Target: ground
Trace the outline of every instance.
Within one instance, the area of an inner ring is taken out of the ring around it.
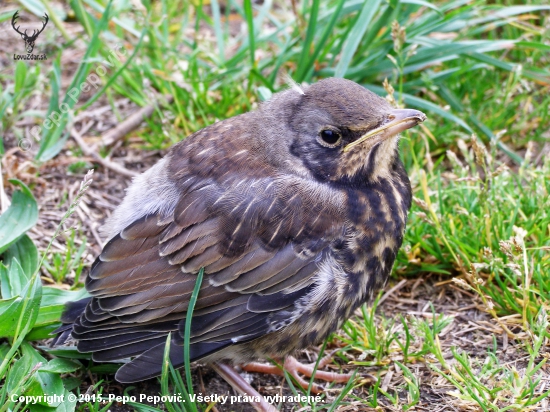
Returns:
[[[392,277],[373,306],[360,308],[344,327],[329,339],[324,353],[335,351],[333,361],[325,368],[331,371],[356,372],[356,386],[340,400],[343,384],[326,388],[324,401],[316,405],[280,404],[280,410],[310,410],[320,409],[374,411],[548,411],[550,341],[547,329],[548,294],[548,257],[550,229],[548,194],[549,168],[545,160],[550,150],[548,118],[548,79],[544,70],[547,57],[507,48],[498,57],[500,64],[480,71],[461,54],[460,78],[437,83],[438,75],[449,67],[430,61],[423,66],[421,87],[414,84],[405,91],[435,104],[421,132],[403,139],[402,151],[416,195],[405,243]],[[223,89],[215,76],[226,77],[251,69],[207,67],[214,79],[192,72],[189,43],[167,45],[159,30],[147,40],[149,49],[138,56],[140,65],[128,67],[129,76],[147,96],[144,104],[136,104],[136,94],[125,81],[76,115],[63,150],[51,160],[35,162],[41,142],[28,134],[49,104],[51,60],[37,75],[36,84],[25,95],[19,108],[1,99],[14,93],[15,72],[12,52],[23,48],[22,39],[14,35],[9,21],[16,4],[0,5],[0,84],[5,92],[0,98],[2,115],[1,204],[5,211],[16,187],[7,182],[15,177],[30,187],[39,205],[39,222],[27,232],[40,251],[45,251],[65,212],[77,196],[86,171],[94,168],[93,181],[50,248],[40,272],[42,283],[62,290],[80,285],[105,241],[99,228],[121,200],[132,176],[148,169],[165,154],[168,146],[208,123],[256,107],[261,89],[249,87],[255,77],[238,76]],[[69,13],[64,26],[74,43],[68,42],[49,25],[36,44],[53,59],[60,43],[65,44],[60,59],[60,91],[66,91],[89,45],[85,27],[79,23],[68,5],[63,8]],[[157,395],[162,389],[156,379],[126,387],[113,381],[113,375],[83,369],[62,376],[66,386],[72,376],[79,392]],[[548,46],[544,16],[533,11],[495,33],[486,25],[480,32],[483,40],[508,36],[520,30],[519,40],[547,54]],[[194,393],[235,395],[230,386],[206,365],[192,365]],[[456,119],[447,115],[464,113],[468,124],[483,122],[523,160],[514,162],[493,139],[486,145],[456,126]],[[263,395],[294,394],[287,380],[278,376],[247,374],[253,386]],[[198,26],[199,54],[213,50],[217,34],[208,20],[215,17],[208,7]],[[316,77],[333,75],[325,70],[338,64],[330,47],[315,62]],[[227,34],[233,40],[243,35],[244,17],[231,12]],[[404,64],[393,74],[393,67],[387,70],[395,85],[418,82],[421,78],[403,74]],[[252,71],[259,78],[256,62],[278,52],[270,42],[261,50],[259,39]],[[499,284],[494,277],[512,272],[516,275],[518,250],[525,253],[525,271]],[[234,405],[207,405],[213,411],[252,411],[247,402]],[[448,39],[463,35],[467,28],[428,33],[431,39]],[[290,11],[278,5],[264,29],[271,34],[277,17],[288,18]],[[529,228],[523,248],[513,251],[516,226]],[[407,30],[431,10],[425,6],[403,24],[402,42]],[[399,24],[385,24],[394,42],[393,54],[399,57]],[[526,65],[503,74],[495,70],[514,57]],[[307,21],[302,14],[294,23],[299,28],[296,42],[303,42]],[[320,350],[317,346],[297,355],[306,362],[315,361]],[[349,31],[341,27],[329,44],[344,44]],[[227,38],[226,58],[241,50],[241,40],[231,43]],[[125,131],[116,128],[141,110],[145,112]],[[138,39],[123,31],[124,46],[133,51]],[[540,69],[540,77],[520,77],[530,64]],[[481,145],[494,155],[486,164],[478,157]],[[496,180],[507,172],[499,167],[506,165],[518,180]],[[135,410],[130,406],[114,403],[108,408],[113,411]],[[21,21],[27,28],[38,23],[22,12]],[[296,74],[296,61],[287,61],[281,67]],[[355,78],[381,86],[384,78]],[[489,198],[482,211],[474,211],[484,195]],[[180,10],[170,10],[173,23],[180,20]],[[123,29],[113,24],[107,28],[112,36]],[[486,248],[497,258],[482,260]],[[93,90],[81,96],[80,105],[94,94]],[[511,293],[509,300],[497,301],[506,291]],[[82,410],[99,410],[94,405],[82,405]],[[160,28],[165,10],[154,21]],[[102,147],[108,136],[113,140],[107,149]],[[464,6],[466,17],[477,11]],[[28,65],[27,79],[37,66]],[[176,23],[164,32],[174,34]],[[464,266],[464,254],[473,267]],[[187,26],[183,38],[194,31]],[[153,83],[161,78],[169,86]],[[462,204],[461,195],[472,197]],[[442,90],[448,101],[436,94]],[[33,342],[36,348],[47,342]],[[368,376],[378,378],[376,386]]]
[[[389,326],[389,330],[379,331],[381,338],[387,340],[392,333],[403,334],[403,327],[399,319],[405,317],[409,325],[422,320],[430,321],[442,315],[446,321],[438,336],[444,358],[452,361],[451,347],[457,347],[474,358],[485,359],[488,351],[492,351],[501,362],[520,370],[525,367],[526,359],[521,349],[508,339],[507,335],[481,307],[480,300],[473,294],[455,285],[448,276],[424,275],[417,278],[392,278],[382,294],[374,321],[378,329]],[[40,221],[28,234],[41,249],[45,249],[58,224],[61,215],[78,191],[84,170],[74,174],[67,174],[67,165],[74,162],[74,143],[70,142],[65,153],[41,166],[39,178],[35,174],[29,153],[16,148],[5,157],[4,170],[8,177],[15,176],[31,186],[40,206]],[[54,242],[51,253],[66,253],[68,242],[74,242],[73,249],[85,241],[85,252],[81,257],[86,267],[81,275],[85,276],[90,265],[98,254],[104,241],[98,229],[122,198],[131,179],[100,166],[95,169],[92,184],[83,197],[77,210],[66,223],[67,232]],[[415,407],[418,411],[475,411],[479,409],[453,396],[457,389],[429,366],[438,362],[432,353],[413,356],[411,371],[418,382],[419,400]],[[386,392],[397,388],[396,395],[407,401],[406,377],[393,361],[403,362],[403,354],[391,355],[396,352],[394,342],[389,344],[388,354],[381,359],[378,366],[354,366],[351,361],[361,362],[374,357],[367,352],[346,347],[345,358],[337,357],[327,370],[346,372],[357,371],[357,381],[369,375],[379,376],[381,387]],[[100,378],[107,381],[100,385],[104,393],[136,395],[143,394],[157,395],[161,387],[155,379],[133,385],[130,390],[112,380],[112,375],[85,374],[81,387],[82,394]],[[230,386],[206,365],[194,365],[193,371],[195,393],[237,395]],[[148,152],[143,157],[140,148],[122,147],[114,152],[111,159],[122,164],[130,170],[145,171],[162,156],[163,152]],[[244,373],[262,395],[292,394],[284,378],[268,375]],[[343,331],[333,336],[327,347],[326,352],[345,347],[349,338]],[[362,400],[372,395],[372,383],[365,379],[365,383],[352,391],[352,395]],[[69,288],[72,280],[70,275],[61,283],[56,283],[48,270],[42,272],[43,283]],[[217,411],[253,411],[252,407],[245,402],[230,406],[216,405]],[[298,357],[305,362],[315,361],[319,348],[311,348]],[[409,353],[422,353],[423,340],[412,341]],[[330,400],[338,396],[341,387],[336,386],[326,390],[326,396]],[[382,398],[380,404],[384,411],[400,410]],[[365,407],[348,395],[350,410]],[[113,404],[110,409],[114,411],[134,410],[122,404]],[[357,323],[364,322],[364,313],[358,310],[352,320]],[[77,160],[92,163],[92,158],[79,156]],[[295,410],[295,405],[282,405],[282,410]],[[76,230],[78,236],[69,241],[71,230]]]

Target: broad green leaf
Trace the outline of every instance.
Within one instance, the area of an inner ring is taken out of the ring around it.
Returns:
[[[77,291],[71,291],[63,290],[51,287],[43,287],[42,292],[42,299],[38,315],[35,324],[35,329],[33,329],[29,335],[29,340],[48,338],[47,336],[55,327],[43,328],[46,326],[60,323],[60,318],[65,308],[65,304],[70,301],[76,301],[88,296],[87,292],[84,288]]]
[[[16,258],[11,261],[9,268],[0,263],[0,288],[3,299],[10,299],[8,298],[19,296],[24,287],[29,281],[31,276],[27,276]]]
[[[32,240],[25,234],[16,242],[11,245],[3,254],[2,258],[5,265],[9,267],[11,262],[15,258],[18,260],[21,267],[29,279],[38,267],[38,251]]]
[[[64,389],[60,376],[58,374],[42,371],[48,362],[36,349],[27,342],[23,342],[21,348],[23,356],[30,357],[34,372],[31,376],[28,387],[25,392],[25,395],[43,398],[45,394],[49,396],[54,395],[62,396]],[[58,400],[49,399],[47,400],[43,399],[37,404],[51,407],[55,407],[59,405]]]
[[[46,339],[50,337],[52,332],[59,326],[60,319],[62,314],[65,309],[65,304],[70,301],[76,301],[89,296],[84,287],[78,291],[71,291],[59,289],[51,287],[42,287],[42,298],[41,303],[35,323],[33,328],[27,336],[27,340],[33,341],[34,340]]]
[[[33,381],[30,385],[28,390],[24,393],[33,396],[41,396],[48,395],[47,402],[44,399],[40,404],[51,407],[56,407],[60,404],[61,396],[64,392],[65,388],[63,387],[63,383],[59,374],[40,371],[41,367],[33,376]],[[57,397],[52,396],[57,394]]]
[[[7,211],[0,215],[0,253],[4,252],[12,244],[16,241],[28,230],[34,226],[38,218],[38,209],[36,201],[31,192],[25,184],[18,180],[14,179],[9,181],[20,186],[22,190],[16,190],[13,195],[11,204]]]
[[[58,304],[57,305],[45,306],[40,306],[39,314],[36,322],[35,327],[45,326],[54,323],[58,323],[64,310],[65,306],[66,305]]]
[[[101,364],[96,364],[93,366],[89,368],[89,371],[93,373],[102,374],[114,374],[119,369],[120,365],[118,364],[112,364],[105,363]]]
[[[21,395],[22,391],[26,378],[29,374],[34,365],[30,356],[23,356],[15,361],[12,366],[9,370],[6,381],[7,389],[8,393]]]
[[[4,343],[0,344],[0,360],[3,360],[7,355],[9,351],[9,347],[7,343],[6,342],[2,342]]]
[[[78,362],[67,359],[53,358],[55,359],[50,360],[47,364],[42,366],[39,370],[44,372],[57,373],[68,373],[73,372],[81,368],[82,364]]]
[[[23,301],[23,309],[17,331],[26,334],[34,327],[39,311],[42,294],[42,286],[40,278],[36,273],[30,280],[26,289],[27,290],[22,291]]]
[[[43,288],[42,297],[42,301],[41,305],[45,307],[48,306],[63,305],[70,301],[74,301],[82,299],[86,297],[90,296],[84,288],[77,291],[73,291],[60,289],[52,287],[47,286]]]
[[[0,263],[0,297],[3,299],[8,299],[12,296],[11,291],[11,287],[9,283],[9,268],[6,266],[1,262]]]
[[[81,359],[90,360],[93,354],[89,353],[82,353],[77,350],[76,347],[59,347],[55,348],[43,347],[41,346],[42,349],[47,350],[49,354],[53,355],[60,358],[73,359]]]
[[[38,327],[58,322],[62,314],[64,309],[64,305],[54,305],[50,306],[41,306],[39,312],[39,313],[35,327]]]
[[[33,365],[37,365],[39,362],[42,366],[43,365],[47,364],[47,360],[29,343],[24,341],[21,345],[21,349],[23,356],[27,355],[28,356],[32,359]]]
[[[35,325],[31,331],[25,336],[25,340],[30,341],[35,341],[47,339],[52,338],[54,333],[58,328],[61,325],[58,319],[56,322],[49,323],[45,325],[41,326]],[[56,315],[60,315],[57,312]]]
[[[74,412],[76,408],[77,401],[77,397],[72,397],[70,392],[68,390],[64,389],[62,396],[65,402],[60,403],[57,407],[53,408],[43,407],[40,405],[34,405],[30,407],[30,412]],[[62,382],[65,384],[66,379]]]
[[[10,299],[0,301],[0,317],[3,321],[0,324],[0,337],[19,337],[22,333],[26,334],[31,330],[35,323],[38,315],[42,293],[42,285],[38,276],[34,276],[26,285],[24,289],[21,291],[21,295]]]
[[[0,337],[12,337],[15,331],[14,328],[18,320],[21,313],[21,306],[22,298],[18,296],[19,297],[13,297],[9,299],[2,299],[0,302],[0,319],[3,319],[0,323]]]

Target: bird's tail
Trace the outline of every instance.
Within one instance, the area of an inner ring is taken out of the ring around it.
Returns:
[[[51,333],[55,335],[50,345],[51,347],[63,345],[70,337],[73,329],[74,323],[84,311],[91,298],[91,296],[77,301],[67,303],[61,318],[62,325]]]

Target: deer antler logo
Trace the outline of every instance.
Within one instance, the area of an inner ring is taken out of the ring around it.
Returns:
[[[16,11],[12,18],[12,26],[17,33],[19,33],[25,42],[26,50],[29,55],[33,51],[36,39],[46,26],[49,20],[49,16],[45,13],[43,25],[42,29],[38,30],[33,30],[33,35],[28,35],[26,30],[23,32],[19,31],[19,26],[15,28],[16,21],[18,17],[18,11]]]

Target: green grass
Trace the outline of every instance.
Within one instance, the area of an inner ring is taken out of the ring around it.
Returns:
[[[166,148],[206,125],[256,108],[259,102],[285,87],[285,73],[298,82],[312,82],[328,76],[347,77],[382,95],[390,94],[395,104],[421,109],[429,116],[422,128],[405,133],[400,144],[402,156],[412,181],[415,199],[403,247],[398,256],[394,274],[396,280],[439,276],[460,288],[490,317],[525,361],[519,365],[505,362],[496,348],[503,336],[491,335],[493,344],[474,354],[456,344],[448,346],[439,336],[454,319],[434,309],[430,320],[399,314],[384,315],[367,306],[328,341],[345,345],[335,358],[356,365],[358,378],[327,402],[307,406],[315,410],[332,410],[347,404],[409,411],[422,402],[423,382],[415,371],[420,363],[445,385],[459,407],[493,411],[518,411],[543,406],[548,392],[541,391],[549,336],[547,311],[550,298],[550,161],[538,158],[540,148],[548,142],[550,94],[550,40],[547,29],[550,7],[535,3],[528,5],[502,0],[496,2],[344,0],[288,2],[217,1],[143,2],[143,9],[135,9],[130,1],[73,0],[66,10],[82,29],[79,39],[71,39],[64,26],[65,15],[45,1],[20,0],[12,9],[48,11],[52,20],[36,45],[48,50],[48,64],[18,63],[0,73],[0,156],[16,145],[31,149],[40,175],[66,145],[71,119],[96,105],[110,105],[116,118],[123,120],[114,103],[124,97],[137,106],[158,104],[145,126],[130,134],[143,150]],[[78,231],[63,235],[68,246],[64,254],[39,251],[49,260],[40,260],[37,248],[25,233],[38,222],[38,207],[30,189],[20,183],[9,208],[0,218],[0,291],[0,316],[16,320],[0,324],[0,363],[0,412],[25,408],[8,397],[12,394],[65,394],[77,391],[83,375],[69,375],[91,365],[56,357],[28,342],[45,338],[56,326],[64,302],[78,295],[84,240]],[[98,88],[75,101],[68,92],[103,66],[107,69]],[[174,388],[192,394],[192,389],[168,365],[161,381],[162,394],[170,394]],[[72,292],[40,285],[39,267],[58,284],[75,275]],[[60,58],[79,49],[82,54],[78,67],[62,68]],[[381,378],[374,386],[360,387],[362,371],[371,370]],[[390,372],[403,377],[397,387],[383,387],[381,381]],[[79,158],[67,166],[67,173],[80,173],[85,164]],[[93,401],[85,405],[89,410],[106,410],[107,405]],[[59,124],[47,129],[42,122],[53,114]],[[94,365],[92,371],[113,371],[111,366]],[[0,20],[8,25],[13,12],[6,12]],[[35,409],[52,410],[63,408],[54,404]],[[66,115],[58,111],[62,102],[69,108]],[[119,44],[119,59],[109,52]],[[133,404],[135,409],[152,410],[149,406]],[[171,405],[172,410],[186,410],[184,405]],[[353,394],[362,387],[366,397]],[[72,403],[67,410],[86,407]],[[68,41],[60,44],[59,32]],[[164,104],[170,94],[174,103]],[[288,379],[291,390],[298,391]]]

